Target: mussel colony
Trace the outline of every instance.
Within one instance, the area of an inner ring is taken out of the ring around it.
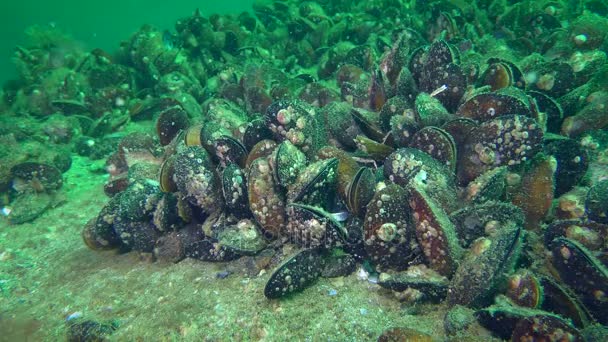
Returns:
[[[155,120],[157,134],[135,133],[123,137],[105,163],[111,176],[105,188],[109,203],[82,229],[83,240],[93,250],[118,249],[152,254],[158,259],[175,262],[187,257],[207,261],[227,261],[264,254],[273,256],[272,271],[263,294],[270,299],[286,296],[310,286],[318,277],[350,274],[362,263],[367,273],[379,272],[378,285],[398,292],[402,300],[434,302],[449,306],[445,326],[448,334],[464,327],[449,318],[465,312],[502,339],[601,340],[608,326],[608,135],[602,130],[608,123],[607,6],[600,1],[363,1],[356,5],[342,1],[322,0],[315,2],[281,1],[257,3],[252,14],[205,16],[198,12],[177,22],[173,36],[145,26],[122,45],[117,57],[96,49],[73,66],[56,98],[41,99],[40,91],[28,95],[62,113],[88,113],[96,119],[85,131],[84,149],[126,121]],[[55,167],[32,163],[13,167],[14,178],[58,179]],[[50,182],[45,191],[62,184]]]

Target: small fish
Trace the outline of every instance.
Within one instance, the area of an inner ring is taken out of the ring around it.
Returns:
[[[347,211],[343,211],[335,213],[331,213],[332,218],[339,222],[343,222],[347,220],[349,216],[349,212]]]

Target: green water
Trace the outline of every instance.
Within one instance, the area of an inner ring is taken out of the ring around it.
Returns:
[[[203,1],[185,0],[181,1],[145,0],[121,0],[85,1],[74,0],[52,1],[33,0],[13,1],[0,1],[0,43],[0,83],[16,75],[11,59],[16,45],[23,44],[25,39],[24,30],[31,25],[53,25],[70,34],[86,47],[90,49],[98,47],[108,51],[113,51],[121,40],[125,40],[143,24],[151,24],[161,29],[172,29],[177,18],[185,17],[192,14],[195,9],[199,8],[204,13],[230,13],[234,14],[251,9],[252,0],[230,1]]]

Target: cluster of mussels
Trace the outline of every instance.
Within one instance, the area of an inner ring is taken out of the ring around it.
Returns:
[[[362,261],[381,273],[378,284],[416,300],[443,301],[452,308],[472,307],[479,322],[503,338],[549,338],[553,340],[576,340],[606,328],[608,307],[608,183],[602,147],[607,137],[592,129],[608,125],[608,67],[603,50],[608,24],[597,1],[565,5],[550,1],[524,1],[509,5],[501,1],[441,2],[370,1],[349,9],[340,1],[301,2],[278,1],[254,6],[255,15],[203,17],[199,12],[176,23],[177,35],[164,35],[146,26],[123,47],[146,88],[140,91],[136,115],[155,118],[157,137],[141,133],[127,135],[107,162],[111,178],[106,187],[110,202],[83,229],[83,239],[94,250],[117,248],[155,254],[157,258],[176,262],[186,257],[208,261],[224,261],[271,252],[280,255],[291,246],[298,246],[270,275],[264,293],[267,298],[278,298],[303,289],[331,270]],[[561,24],[584,9],[586,13],[566,27]],[[501,40],[486,32],[500,32]]]

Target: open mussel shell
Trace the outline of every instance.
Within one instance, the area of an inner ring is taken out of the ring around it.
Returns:
[[[23,162],[11,167],[10,172],[13,184],[11,185],[18,191],[29,191],[42,192],[56,190],[62,187],[63,181],[61,171],[52,165],[34,162]]]
[[[221,244],[217,239],[207,238],[190,244],[185,247],[185,256],[187,257],[204,261],[218,262],[229,261],[238,259],[241,255],[234,250]]]
[[[368,204],[374,196],[376,184],[376,177],[372,169],[365,167],[360,167],[350,183],[347,185],[346,192],[346,205],[350,212],[357,216],[362,218],[365,214]]]
[[[441,128],[431,126],[427,126],[415,133],[410,144],[410,147],[418,149],[429,154],[429,155],[443,163],[453,171],[456,169],[457,152],[454,140],[450,134]]]
[[[416,271],[412,272],[408,271],[398,272],[389,274],[385,273],[380,274],[378,283],[381,287],[400,292],[412,289],[419,291],[423,294],[423,300],[429,300],[435,302],[441,301],[446,297],[448,288],[448,279],[431,271],[421,272]]]
[[[454,223],[459,240],[462,246],[469,247],[477,238],[492,234],[492,230],[510,221],[520,226],[524,224],[524,215],[520,208],[508,203],[493,201],[489,201],[484,203],[471,205],[458,210],[450,214],[450,220]]]
[[[303,170],[299,174],[296,181],[288,190],[287,198],[289,203],[294,203],[296,202],[327,208],[333,200],[337,183],[337,178],[338,158],[329,158],[331,159],[320,160],[309,165]]]
[[[608,317],[605,312],[608,312],[608,302],[605,295],[608,294],[608,270],[589,250],[577,242],[569,239],[560,237],[554,240],[551,247],[553,258],[553,264],[558,271],[561,279],[565,283],[578,295],[585,306],[600,323],[604,324],[608,324]]]
[[[306,168],[308,161],[307,156],[290,142],[286,140],[279,144],[272,156],[273,167],[276,179],[277,179],[279,184],[285,188],[295,183],[300,173]]]
[[[456,270],[460,258],[462,254],[462,249],[458,243],[458,238],[456,234],[456,229],[446,213],[435,200],[428,196],[425,190],[413,181],[409,193],[409,203],[415,225],[415,233],[421,249],[430,267],[443,276],[450,276]]]
[[[218,233],[218,241],[225,249],[230,250],[236,254],[245,255],[255,255],[264,249],[267,245],[266,240],[256,224],[252,220],[244,219],[233,225],[226,227]]]
[[[469,250],[468,255],[463,259],[451,280],[447,298],[449,304],[454,305],[458,304],[476,307],[481,307],[490,303],[495,295],[498,286],[504,282],[505,276],[509,274],[519,255],[522,245],[522,228],[512,222],[507,222],[496,229],[494,234],[489,238],[483,238],[476,240]]]
[[[284,228],[286,221],[286,200],[282,191],[273,176],[270,164],[266,158],[259,158],[252,162],[247,175],[248,187],[247,191],[249,202],[249,207],[256,221],[267,235],[269,238],[278,236]]]
[[[312,284],[320,275],[322,271],[324,262],[322,254],[319,249],[305,249],[290,257],[285,261],[273,272],[265,286],[264,295],[269,299],[276,299],[302,290]]]
[[[416,258],[418,250],[414,235],[414,228],[410,220],[410,209],[407,203],[407,192],[399,186],[394,184],[390,184],[377,191],[368,205],[363,225],[364,233],[365,249],[373,262],[382,268],[387,268],[401,270],[407,268],[409,262]]]
[[[513,86],[518,88],[525,89],[527,84],[523,73],[515,63],[499,58],[494,57],[489,59],[488,60],[488,67],[480,77],[480,81],[482,85],[489,85],[492,91]]]
[[[290,237],[291,241],[305,248],[312,248],[322,246],[332,246],[346,240],[348,233],[342,224],[335,219],[332,215],[321,208],[303,204],[295,203],[290,203],[287,207],[288,220],[286,230]]]
[[[176,157],[173,155],[168,158],[164,160],[160,167],[159,172],[159,182],[161,191],[166,192],[173,192],[177,191],[177,186],[174,179],[175,169],[174,164]]]
[[[528,340],[533,341],[555,340],[562,341],[583,341],[578,330],[571,323],[560,316],[540,310],[503,305],[494,305],[476,312],[476,316],[480,324],[493,332],[501,338],[516,341]]]
[[[542,147],[543,131],[534,119],[521,115],[506,115],[483,123],[478,127],[472,130],[459,157],[458,175],[461,182],[466,183],[488,170],[500,166],[513,166],[518,165],[535,156]]]
[[[250,215],[248,204],[248,193],[247,191],[248,187],[245,174],[239,166],[235,164],[228,164],[224,169],[222,173],[222,190],[226,208],[229,212],[237,217],[245,217]]]

